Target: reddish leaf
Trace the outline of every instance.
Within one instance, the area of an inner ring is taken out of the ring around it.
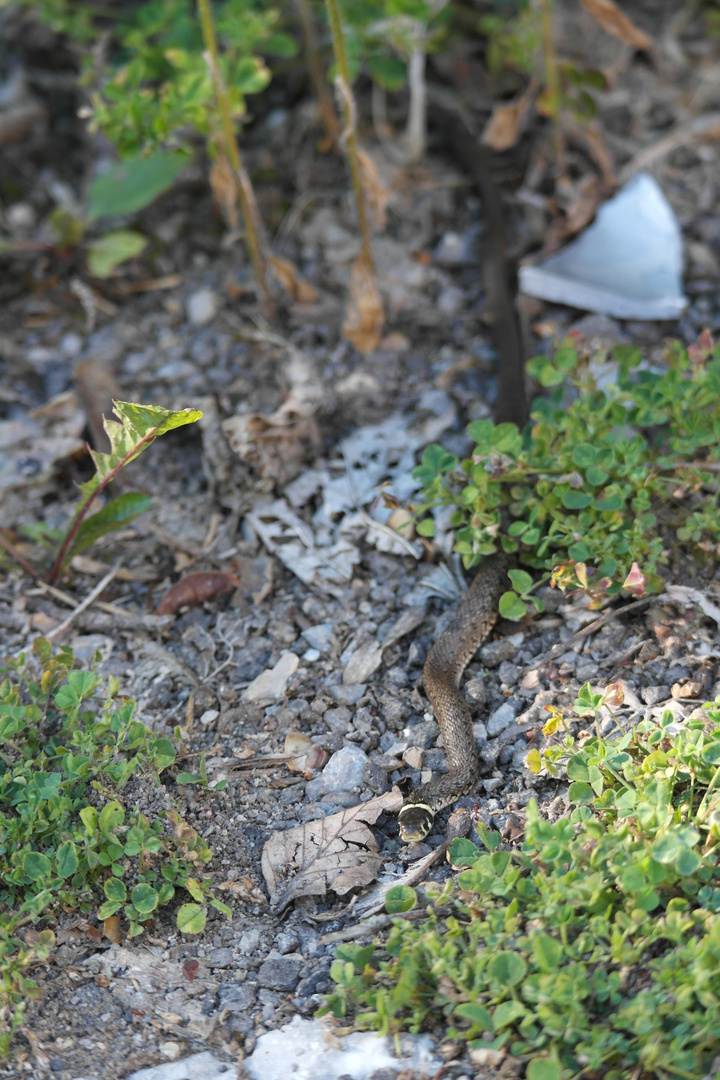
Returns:
[[[157,614],[176,614],[182,607],[198,605],[216,596],[232,592],[240,586],[240,581],[234,574],[220,571],[198,571],[190,574],[173,585],[164,595],[156,611]]]
[[[188,981],[193,981],[196,977],[199,967],[199,962],[195,959],[186,959],[183,964],[183,974]]]

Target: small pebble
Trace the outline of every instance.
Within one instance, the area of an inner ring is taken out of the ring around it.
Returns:
[[[282,992],[294,991],[300,980],[301,960],[288,957],[280,956],[267,958],[258,970],[258,982],[261,987]]]
[[[208,288],[201,288],[189,296],[186,301],[186,308],[188,319],[193,325],[198,327],[206,325],[214,319],[218,310],[218,299],[214,291]]]
[[[353,652],[346,665],[343,675],[343,685],[353,685],[366,682],[369,677],[378,669],[382,661],[383,646],[375,639],[366,642]]]
[[[496,737],[513,723],[515,719],[515,706],[509,701],[503,703],[489,718],[486,725],[488,736],[492,738]]]
[[[412,746],[403,752],[403,759],[410,768],[419,769],[422,767],[423,759],[423,752],[422,748],[416,746]]]
[[[278,661],[273,668],[267,669],[251,682],[242,695],[244,701],[255,702],[261,701],[270,702],[277,701],[284,696],[287,682],[290,677],[297,669],[299,665],[299,657],[293,652],[287,651],[282,653]]]
[[[359,683],[351,686],[339,685],[328,687],[328,691],[331,697],[337,702],[346,705],[354,705],[365,694],[367,687],[365,683]]]
[[[320,776],[306,784],[306,796],[311,800],[329,794],[350,791],[363,785],[363,770],[368,760],[367,756],[357,745],[346,745],[333,754]]]

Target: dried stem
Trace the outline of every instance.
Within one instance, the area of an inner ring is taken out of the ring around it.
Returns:
[[[332,36],[334,54],[338,73],[335,80],[341,107],[344,128],[341,139],[348,161],[357,208],[358,221],[361,238],[363,260],[369,273],[373,273],[373,267],[368,225],[357,145],[355,104],[350,87],[350,78],[338,0],[325,0]]]
[[[301,22],[305,48],[306,65],[318,99],[318,106],[330,146],[335,146],[339,140],[340,130],[326,79],[323,70],[317,43],[312,11],[307,0],[296,0],[296,5]]]
[[[198,0],[198,8],[206,56],[214,83],[222,125],[227,155],[238,182],[238,197],[245,227],[246,241],[256,277],[269,312],[273,307],[266,279],[266,261],[263,253],[258,226],[259,216],[250,180],[243,166],[233,126],[228,94],[221,74],[217,41],[209,0]]]

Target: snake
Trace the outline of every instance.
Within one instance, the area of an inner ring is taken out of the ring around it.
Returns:
[[[501,595],[508,589],[507,572],[514,562],[505,553],[498,553],[485,560],[472,582],[454,618],[432,647],[423,667],[423,684],[439,725],[450,766],[450,772],[414,789],[397,815],[401,841],[409,843],[424,839],[432,829],[436,814],[473,789],[479,776],[480,768],[470,711],[460,691],[460,680],[467,665],[491,631],[498,617],[498,606]]]

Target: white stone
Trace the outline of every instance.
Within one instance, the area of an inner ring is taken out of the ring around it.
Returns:
[[[266,702],[270,703],[282,699],[285,693],[287,682],[291,675],[299,668],[299,657],[293,652],[287,651],[282,653],[279,659],[273,668],[265,670],[254,680],[250,684],[243,693],[243,700],[254,702]]]
[[[210,288],[201,288],[189,296],[186,301],[186,309],[189,320],[194,326],[204,326],[211,322],[217,314],[219,304],[217,296]]]

